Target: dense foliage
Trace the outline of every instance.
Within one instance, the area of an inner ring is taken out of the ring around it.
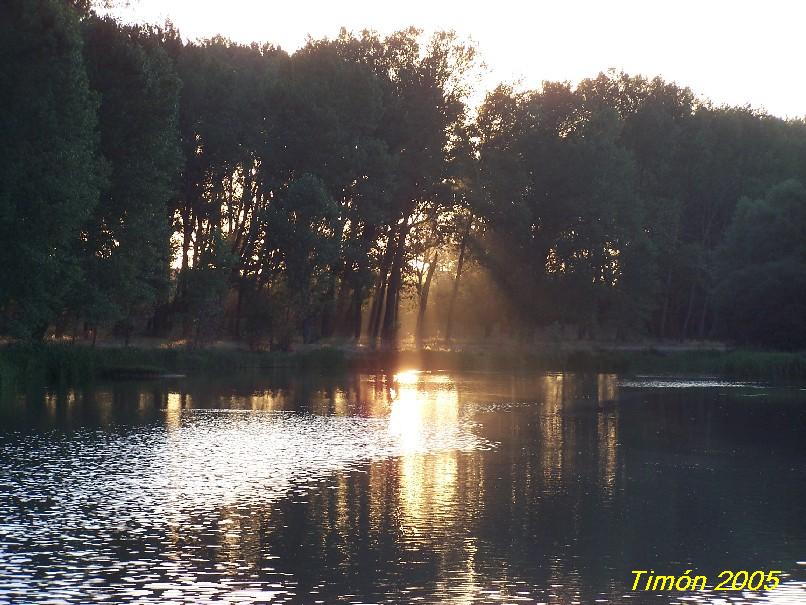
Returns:
[[[4,139],[0,149],[0,314],[1,331],[16,335],[32,334],[43,335],[49,323],[62,309],[67,292],[81,280],[78,251],[82,228],[97,205],[103,169],[97,153],[97,95],[91,91],[82,54],[81,31],[76,17],[66,5],[48,0],[10,0],[0,5],[0,131]]]
[[[715,338],[786,349],[806,347],[806,122],[781,120],[750,108],[716,107],[676,84],[611,71],[577,84],[547,82],[536,92],[499,87],[476,109],[466,104],[478,62],[473,48],[445,31],[426,40],[415,28],[382,37],[370,31],[310,42],[292,55],[270,45],[239,45],[222,38],[186,43],[173,28],[125,26],[92,13],[87,2],[10,0],[0,10],[0,129],[5,137],[0,163],[0,334],[41,338],[48,329],[94,339],[98,331],[128,339],[132,333],[183,338],[198,343],[226,337],[283,348],[334,336],[392,343],[409,334],[418,339],[509,335],[527,341],[543,338]]]

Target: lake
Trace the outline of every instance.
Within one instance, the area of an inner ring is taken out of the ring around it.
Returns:
[[[276,373],[103,383],[80,389],[32,389],[24,396],[6,398],[0,409],[0,603],[628,603],[806,603],[806,388],[697,379],[558,374],[439,373],[408,370],[392,374],[313,375]],[[633,590],[633,569],[678,576],[687,570],[708,577],[707,591]],[[713,591],[721,570],[780,570],[781,585],[772,590]]]

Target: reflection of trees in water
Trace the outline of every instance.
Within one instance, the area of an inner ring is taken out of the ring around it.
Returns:
[[[616,375],[461,376],[456,378],[441,374],[403,375],[367,375],[315,379],[303,385],[297,377],[279,385],[248,379],[223,394],[204,383],[100,386],[94,390],[43,395],[44,422],[67,422],[82,415],[103,428],[122,421],[156,420],[174,428],[188,407],[227,407],[270,411],[299,408],[314,414],[358,414],[388,419],[387,438],[400,440],[402,456],[368,464],[363,471],[339,473],[325,483],[272,504],[254,502],[242,509],[220,504],[214,518],[204,517],[170,525],[168,540],[176,558],[207,571],[219,569],[232,578],[261,579],[290,586],[299,594],[342,595],[438,595],[442,602],[466,602],[483,590],[559,602],[621,597],[632,568],[666,569],[676,561],[692,561],[700,572],[713,575],[712,567],[726,564],[725,553],[742,554],[745,565],[785,565],[797,545],[785,539],[803,534],[792,496],[771,499],[768,494],[802,485],[803,473],[790,463],[770,465],[770,440],[753,427],[763,426],[785,437],[792,414],[771,417],[755,399],[732,398],[729,406],[714,404],[714,392],[683,390],[661,393],[619,389]],[[424,433],[431,430],[447,431],[470,418],[479,424],[478,433],[501,444],[495,452],[419,451]],[[804,451],[782,437],[773,446],[778,455]],[[477,412],[480,403],[534,402]],[[187,561],[188,545],[197,547],[198,559]],[[772,518],[781,536],[768,534]]]
[[[402,440],[405,453],[398,459],[372,464],[367,472],[340,476],[334,490],[319,490],[306,507],[306,526],[322,529],[321,544],[338,543],[339,560],[331,562],[348,574],[350,590],[371,589],[363,580],[361,548],[371,544],[374,557],[373,590],[388,590],[399,566],[419,572],[422,582],[411,578],[406,582],[426,593],[438,594],[443,602],[463,602],[484,590],[498,590],[501,595],[534,594],[536,585],[547,589],[544,595],[571,600],[584,596],[580,577],[587,566],[571,553],[586,525],[579,501],[584,493],[569,489],[576,473],[598,473],[602,493],[584,495],[597,501],[613,495],[617,470],[617,420],[614,414],[601,414],[595,409],[601,392],[609,399],[615,399],[615,376],[602,377],[589,384],[561,375],[514,379],[503,387],[498,379],[483,387],[495,398],[515,401],[532,398],[542,403],[507,412],[477,415],[486,435],[502,442],[501,450],[510,457],[505,467],[482,452],[444,452],[425,454],[417,450],[423,431],[434,427],[448,429],[477,402],[475,393],[481,385],[463,386],[444,376],[423,376],[399,380],[380,378],[363,383],[367,409],[389,409],[389,435]],[[590,410],[567,417],[567,407],[588,396]]]
[[[579,546],[587,531],[586,508],[597,507],[616,484],[618,467],[616,420],[598,411],[599,393],[606,391],[608,398],[615,398],[615,377],[587,377],[553,374],[512,379],[505,397],[512,401],[534,401],[534,405],[512,407],[506,412],[481,416],[486,436],[501,443],[500,454],[490,458],[481,471],[488,476],[478,523],[481,533],[477,570],[483,585],[498,584],[503,595],[522,595],[526,592],[533,598],[563,602],[596,598],[580,579],[591,568]],[[603,486],[601,493],[590,492],[591,483]]]
[[[292,573],[302,592],[315,589],[323,573],[344,589],[344,582],[366,593],[405,581],[395,576],[399,567],[417,571],[404,582],[442,594],[445,602],[462,602],[492,582],[505,580],[515,586],[520,579],[500,554],[524,548],[523,538],[529,535],[529,519],[518,515],[532,505],[534,493],[562,495],[564,482],[574,472],[576,425],[563,417],[564,402],[580,392],[575,380],[559,376],[484,380],[459,383],[445,374],[407,374],[395,375],[360,375],[321,384],[291,380],[280,387],[244,384],[224,393],[209,388],[205,382],[159,386],[147,394],[115,390],[120,400],[135,399],[138,421],[151,410],[172,431],[180,427],[183,411],[193,408],[227,408],[278,412],[301,407],[314,414],[344,415],[357,413],[388,418],[388,436],[401,444],[401,457],[370,464],[366,472],[339,473],[327,487],[314,489],[298,504],[287,501],[271,506],[237,510],[222,502],[216,518],[166,519],[176,559],[188,564],[188,547],[197,548],[199,571],[225,570],[236,577],[254,574]],[[472,412],[480,390],[504,401],[534,398],[543,403],[516,413],[477,415],[491,437],[505,443],[538,445],[527,455],[520,453],[506,470],[492,465],[483,452],[423,451],[426,432],[450,432]],[[96,390],[92,404],[100,424],[109,425],[111,392]],[[556,583],[570,571],[554,560],[545,579]],[[503,544],[485,533],[492,528],[507,538]],[[508,500],[503,516],[499,499]],[[181,470],[175,460],[169,467]]]
[[[618,407],[609,408],[618,398],[617,376],[613,374],[598,374],[597,379],[597,410],[598,414],[596,432],[596,437],[598,464],[598,475],[603,499],[608,500],[613,497],[616,487],[616,478],[618,459]]]

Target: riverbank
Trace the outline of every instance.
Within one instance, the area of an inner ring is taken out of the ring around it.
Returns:
[[[742,350],[576,349],[552,348],[525,350],[515,349],[467,350],[374,350],[358,347],[319,347],[290,353],[276,352],[257,352],[227,348],[194,349],[183,347],[99,347],[54,343],[35,344],[14,343],[0,347],[0,389],[7,389],[11,384],[31,381],[68,384],[94,379],[130,379],[157,378],[168,375],[219,372],[257,371],[280,368],[321,371],[397,371],[404,369],[467,371],[535,371],[613,372],[623,374],[677,374],[722,376],[741,379],[792,380],[806,379],[806,353]]]
[[[744,350],[679,350],[663,351],[651,349],[619,350],[598,350],[549,349],[530,351],[433,351],[370,352],[353,354],[350,364],[363,369],[382,368],[386,369],[407,368],[454,370],[527,370],[614,373],[627,375],[644,374],[664,374],[709,375],[735,378],[775,380],[780,379],[806,379],[806,353],[775,352]]]
[[[133,379],[158,378],[169,375],[201,374],[215,372],[233,372],[274,368],[324,369],[345,367],[346,356],[336,348],[325,348],[307,351],[303,353],[255,352],[240,349],[172,347],[93,347],[81,345],[46,343],[15,343],[0,346],[0,390],[14,382],[76,383],[92,379]]]

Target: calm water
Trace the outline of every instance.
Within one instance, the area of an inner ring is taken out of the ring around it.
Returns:
[[[224,377],[106,384],[79,390],[33,392],[0,405],[0,603],[697,603],[806,603],[806,389],[704,381],[621,379],[617,376],[464,374],[404,372],[394,375]],[[689,568],[714,580],[722,569],[783,570],[781,587],[767,592],[632,592],[633,568],[677,575]]]

